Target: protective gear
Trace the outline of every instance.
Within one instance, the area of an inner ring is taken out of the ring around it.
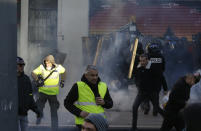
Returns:
[[[148,53],[160,53],[160,48],[159,44],[155,43],[150,43],[152,44],[148,45]]]
[[[21,57],[17,57],[16,61],[18,65],[19,64],[25,65],[25,62],[24,61]]]
[[[47,70],[51,70],[51,67],[46,67]]]
[[[163,74],[163,73],[165,70],[165,60],[160,50],[161,48],[160,49],[160,44],[158,43],[151,43],[148,47],[148,52],[149,60],[151,61],[152,77],[153,78],[150,86],[154,87],[159,95],[160,90],[161,92],[161,87],[163,87],[163,90],[166,91],[168,90],[167,83]],[[153,110],[153,116],[157,116],[157,111],[154,107]],[[159,97],[156,98],[159,99]],[[150,107],[149,105],[148,107]]]
[[[104,108],[102,106],[96,105],[95,97],[89,86],[85,83],[81,81],[79,82],[77,82],[78,88],[78,92],[79,96],[77,102],[76,101],[75,106],[83,111],[89,112],[90,113],[103,114],[105,117],[104,112]],[[98,87],[99,95],[100,93],[101,98],[104,98],[105,94],[106,94],[107,88],[106,84],[102,82],[99,82]],[[84,121],[84,118],[78,117],[76,116],[75,120],[75,124],[78,125],[82,125]]]
[[[59,74],[61,74],[65,72],[65,68],[64,67],[60,65],[56,65],[56,67],[50,70],[51,71],[46,70],[44,66],[42,64],[32,72],[37,75],[42,75],[42,78],[46,78],[50,73],[51,72],[54,70],[55,70],[48,79],[44,81],[44,85],[39,88],[39,92],[43,93],[47,95],[55,95],[59,94]]]
[[[64,86],[64,82],[65,84],[64,80],[61,80],[60,83],[60,87],[63,88]]]

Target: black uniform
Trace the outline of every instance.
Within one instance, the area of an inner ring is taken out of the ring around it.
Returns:
[[[163,56],[160,52],[159,46],[158,48],[157,46],[155,50],[155,48],[151,49],[150,48],[148,54],[149,60],[150,60],[152,64],[151,63],[151,67],[153,71],[153,80],[150,85],[151,86],[155,87],[156,89],[157,87],[158,94],[158,96],[162,86],[163,88],[163,90],[166,91],[168,90],[166,80],[163,73],[165,70],[165,60]],[[145,114],[147,114],[148,113],[150,109],[149,100],[146,100],[144,106]],[[153,114],[154,116],[158,114],[157,113],[155,109],[153,107]]]
[[[136,70],[136,84],[138,88],[138,93],[135,99],[133,106],[133,116],[132,127],[134,131],[137,127],[137,123],[138,109],[140,105],[143,101],[147,99],[151,100],[152,103],[154,107],[157,111],[163,115],[163,110],[159,107],[159,103],[158,98],[157,88],[153,86],[150,86],[151,82],[152,84],[153,78],[152,80],[154,73],[153,75],[153,70],[149,67],[151,67],[151,63],[149,62],[146,67],[144,67],[138,66]]]
[[[165,108],[165,118],[162,124],[161,131],[170,131],[173,126],[178,130],[176,131],[181,131],[184,127],[184,122],[181,116],[180,111],[185,107],[186,103],[189,98],[190,94],[190,88],[191,86],[186,83],[185,78],[187,77],[181,77],[176,83],[172,89],[170,95],[169,94],[169,99]]]
[[[200,131],[201,127],[200,120],[201,122],[201,103],[193,103],[191,104],[190,104],[184,109],[183,114],[185,123],[186,131]]]

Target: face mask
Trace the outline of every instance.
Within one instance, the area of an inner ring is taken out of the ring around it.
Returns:
[[[47,70],[51,70],[51,67],[46,67]]]

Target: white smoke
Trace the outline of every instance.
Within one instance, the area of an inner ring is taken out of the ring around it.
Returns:
[[[59,117],[59,125],[74,124],[74,119],[73,115],[66,110],[63,105],[63,101],[72,86],[75,82],[80,80],[85,67],[83,67],[82,60],[82,46],[81,37],[88,36],[88,17],[86,17],[88,12],[88,1],[84,0],[80,3],[80,0],[58,0],[59,4],[58,4],[60,13],[58,16],[58,34],[62,36],[62,39],[58,38],[58,47],[59,51],[67,54],[66,58],[63,65],[66,69],[67,73],[67,77],[64,88],[60,90],[60,94],[58,95],[58,99],[60,103],[60,107],[58,111]],[[109,59],[117,52],[121,52],[120,46],[126,43],[122,43],[122,38],[121,33],[116,33],[114,43],[110,43],[109,48],[102,51],[102,57],[103,61],[109,62],[104,64],[106,65],[101,65],[103,68],[99,74],[103,73],[101,77],[102,80],[108,82],[106,83],[110,85],[109,88],[111,96],[114,102],[114,106],[111,110],[126,111],[131,111],[134,100],[137,92],[137,88],[133,85],[129,86],[127,91],[125,90],[119,90],[119,85],[117,80],[114,80],[114,83],[110,84],[110,79],[114,77],[113,70],[114,65],[112,65],[116,60],[121,59],[120,56],[116,56],[112,59]],[[40,44],[38,45],[30,45],[29,50],[32,50],[27,54],[31,61],[27,61],[26,70],[30,76],[30,70],[32,70],[41,63],[44,57],[42,51],[49,50],[42,47],[39,48]],[[50,110],[47,102],[44,111],[45,113],[41,124],[46,124],[50,126]],[[111,17],[107,17],[113,19],[113,15],[120,15],[125,7],[125,3],[121,0],[122,4],[117,4],[117,6],[122,6],[115,9],[110,12]],[[201,100],[200,96],[201,90],[200,84],[196,88],[192,88],[191,100],[195,97],[197,100]],[[29,117],[30,124],[34,124],[36,119],[35,114],[30,111]],[[109,0],[105,3],[105,7],[109,8],[115,5],[115,0]],[[143,14],[141,15],[138,11],[138,19],[144,16]],[[160,15],[159,11],[158,14],[156,15]],[[196,95],[194,94],[199,93]]]
[[[70,125],[74,124],[74,116],[69,112],[65,108],[63,104],[65,98],[72,86],[75,82],[80,80],[84,68],[82,64],[82,43],[81,38],[88,35],[88,4],[87,0],[80,1],[78,0],[58,0],[58,36],[58,45],[55,46],[56,43],[52,44],[44,45],[44,43],[40,44],[41,43],[29,43],[28,51],[25,55],[28,57],[25,68],[25,73],[30,76],[32,71],[42,63],[45,56],[49,54],[55,55],[56,51],[61,52],[67,54],[63,65],[66,69],[67,75],[65,82],[65,88],[60,89],[60,93],[57,97],[60,103],[60,107],[58,111],[59,125]],[[41,125],[45,125],[50,126],[51,124],[51,119],[49,103],[47,102],[43,111],[44,113],[44,117],[41,122]],[[31,110],[28,115],[29,125],[35,125],[36,119],[36,115]]]
[[[137,87],[136,89],[135,85],[130,85],[128,89],[129,90],[121,90],[111,91],[111,94],[110,92],[112,99],[113,97],[113,104],[114,104],[112,109],[114,110],[121,111],[130,111],[132,110],[132,106],[135,98],[137,94]]]

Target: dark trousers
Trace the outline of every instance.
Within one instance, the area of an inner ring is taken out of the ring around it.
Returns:
[[[51,123],[52,131],[57,131],[58,129],[58,116],[57,111],[59,107],[59,101],[57,100],[57,96],[55,95],[47,95],[43,93],[39,93],[39,97],[37,101],[37,104],[40,111],[43,112],[43,110],[45,106],[45,104],[47,101],[48,100],[50,106],[51,118]]]
[[[151,107],[150,106],[150,99],[148,98],[147,97],[141,105],[144,111],[144,112],[148,113],[149,112]],[[157,113],[157,109],[155,109],[154,105],[153,107],[153,115],[157,115],[158,111]],[[157,92],[158,94],[158,102],[159,100],[159,93],[161,92]]]
[[[167,83],[165,77],[163,73],[161,76],[162,77],[158,77],[153,85],[154,88],[155,86],[158,90],[158,96],[161,90],[161,85],[163,88],[163,90],[167,91],[168,89]],[[150,108],[149,100],[150,101],[149,99],[146,99],[143,104],[143,105],[145,112],[149,112]],[[153,110],[153,114],[157,114],[157,111],[154,107]],[[158,98],[159,100],[159,97]]]
[[[164,118],[160,131],[170,131],[174,126],[176,129],[176,131],[182,131],[184,128],[185,127],[184,124],[183,120],[178,116],[176,116],[178,117],[173,120],[165,119]]]
[[[168,90],[167,82],[165,77],[163,73],[161,80],[162,84],[164,90]]]
[[[153,106],[157,111],[158,112],[163,116],[164,115],[164,111],[159,107],[159,96],[157,92],[152,92],[146,93],[142,92],[138,92],[138,93],[135,99],[133,106],[133,110],[132,114],[133,113],[132,128],[134,131],[137,127],[138,111],[138,109],[141,103],[145,101],[144,100],[148,99],[152,102]]]
[[[82,129],[82,125],[76,125],[77,129],[76,127],[76,131],[81,131]]]
[[[185,128],[184,118],[183,120],[182,113],[180,112],[181,108],[180,109],[179,104],[177,105],[172,105],[174,106],[168,104],[166,107],[165,111],[165,115],[160,131],[169,131],[174,127],[175,127],[177,131],[183,131],[181,130]]]

